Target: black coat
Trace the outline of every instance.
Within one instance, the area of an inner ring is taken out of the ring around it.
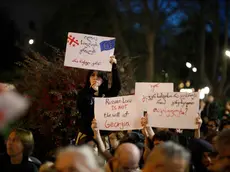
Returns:
[[[94,97],[96,97],[94,94],[95,90],[90,87],[89,79],[93,71],[90,71],[87,77],[86,84],[84,88],[78,93],[77,102],[77,108],[80,114],[80,118],[78,119],[77,123],[80,132],[87,135],[88,136],[93,136],[93,132],[91,128],[91,123],[94,117]],[[117,66],[113,63],[112,72],[112,85],[110,89],[108,89],[108,81],[107,77],[105,73],[101,73],[99,74],[103,81],[102,85],[99,88],[99,95],[98,97],[114,97],[118,95],[121,88],[121,84],[119,75],[117,70]]]
[[[38,172],[38,170],[34,163],[33,163],[29,161],[28,162],[28,157],[24,157],[22,163],[20,164],[11,164],[10,159],[10,157],[6,154],[2,154],[4,155],[0,155],[0,171],[3,172]]]

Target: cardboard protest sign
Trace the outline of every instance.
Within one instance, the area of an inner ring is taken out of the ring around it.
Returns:
[[[140,129],[141,127],[141,117],[136,113],[136,109],[135,96],[121,96],[123,97],[105,98],[95,98],[95,117],[97,121],[98,128],[101,130],[114,130],[112,131],[127,130]]]
[[[195,129],[199,126],[196,125],[196,118],[198,113],[199,107],[199,93],[187,93],[175,92],[172,92],[168,93],[152,93],[152,95],[144,95],[143,93],[142,99],[142,103],[146,105],[145,107],[147,108],[149,125],[153,127],[166,128],[170,128],[191,129]],[[139,106],[137,103],[137,108],[139,108]]]
[[[94,70],[107,71],[111,71],[112,67],[113,66],[109,63],[110,57],[114,54],[115,46],[115,38],[109,37],[105,37],[93,35],[84,34],[69,32],[67,41],[65,57],[64,66]]]

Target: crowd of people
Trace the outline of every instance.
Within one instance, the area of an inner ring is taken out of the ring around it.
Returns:
[[[106,73],[95,71],[90,71],[84,88],[78,93],[77,106],[80,116],[77,123],[76,123],[78,130],[74,144],[61,148],[57,148],[54,160],[41,162],[32,155],[34,144],[34,140],[32,132],[24,129],[18,128],[12,130],[6,140],[6,150],[1,150],[0,161],[0,171],[5,172],[104,172],[179,172],[226,172],[230,171],[230,101],[227,101],[224,110],[220,112],[218,106],[215,102],[213,96],[209,95],[206,101],[200,101],[200,110],[197,114],[197,118],[193,121],[199,126],[194,130],[187,130],[163,128],[152,128],[149,124],[147,112],[141,119],[142,130],[128,131],[102,131],[98,129],[97,121],[94,117],[94,97],[109,97],[118,96],[121,86],[116,64],[116,60],[113,56],[110,60],[112,64],[112,82],[109,82]]]

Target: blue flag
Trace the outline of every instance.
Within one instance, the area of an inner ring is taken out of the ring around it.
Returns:
[[[112,49],[115,48],[115,39],[112,40],[104,41],[103,40],[100,44],[100,47],[101,51],[107,51]]]

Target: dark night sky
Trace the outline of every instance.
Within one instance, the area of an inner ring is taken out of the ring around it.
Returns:
[[[28,26],[29,21],[33,21],[36,25],[36,27],[37,31],[36,36],[39,36],[41,33],[41,28],[43,24],[44,23],[48,21],[52,16],[57,8],[60,4],[56,3],[52,0],[46,0],[48,1],[42,0],[1,0],[1,5],[2,7],[6,7],[9,13],[11,18],[15,21],[17,25],[20,30],[21,34],[25,34],[31,36],[31,37],[35,36],[35,34],[30,31],[29,28],[29,24]]]
[[[52,16],[58,7],[60,7],[62,3],[68,3],[74,0],[1,0],[1,4],[0,5],[7,8],[11,17],[16,23],[19,28],[22,35],[28,35],[31,37],[40,37],[38,36],[42,34],[42,29],[41,29],[44,23],[48,21]],[[181,12],[179,16],[178,13],[177,14],[168,19],[168,24],[171,24],[176,26],[179,20],[184,19],[185,16],[184,16]],[[36,25],[37,32],[36,34],[30,31],[28,25],[29,21],[33,21]],[[223,9],[224,5],[224,0],[220,0],[220,5],[222,9]],[[224,20],[224,10],[220,10],[222,20]]]

